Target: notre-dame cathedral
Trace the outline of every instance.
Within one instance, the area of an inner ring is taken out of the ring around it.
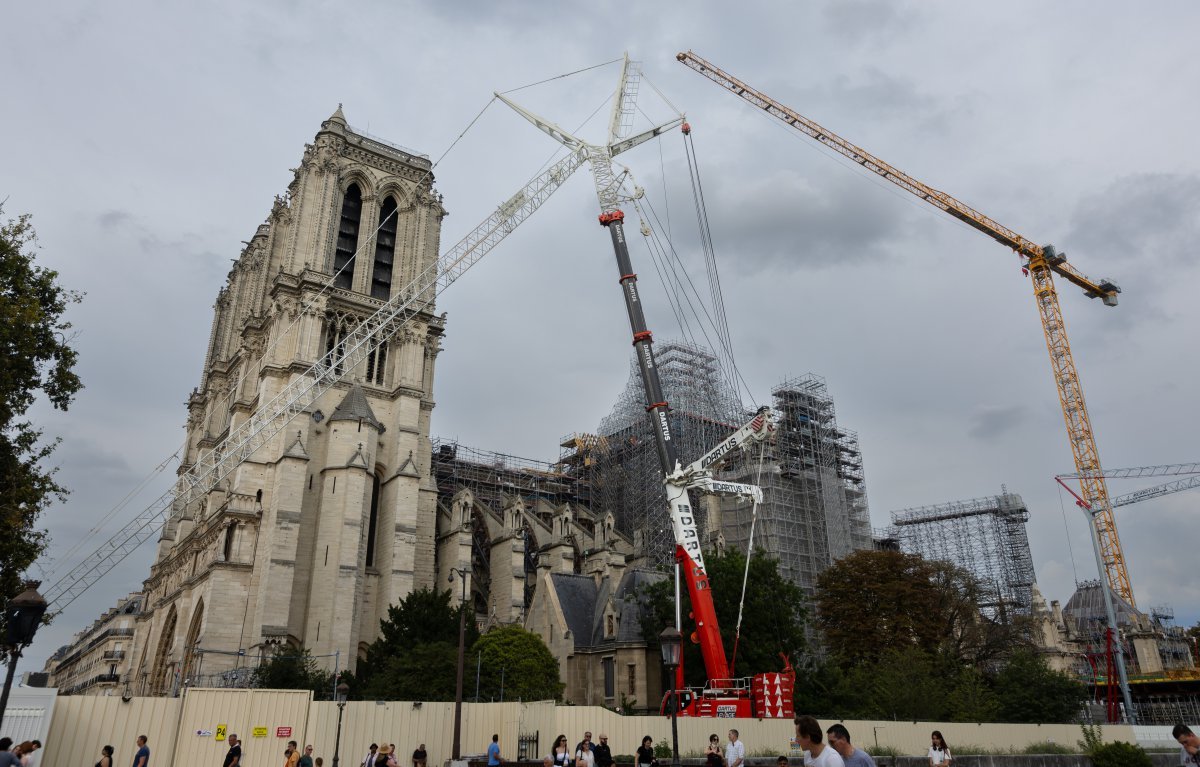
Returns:
[[[162,531],[119,684],[132,694],[170,695],[183,686],[243,675],[276,646],[306,647],[325,668],[353,668],[377,633],[389,606],[419,587],[451,588],[450,572],[467,572],[469,593],[480,622],[526,622],[537,580],[555,573],[582,578],[586,559],[594,576],[621,576],[633,544],[604,521],[567,502],[479,501],[469,489],[439,488],[431,467],[430,423],[434,370],[446,318],[426,311],[389,338],[271,443],[261,448],[201,502],[174,512]],[[437,260],[444,207],[434,185],[429,158],[354,131],[339,107],[308,144],[293,179],[238,258],[217,298],[202,379],[188,400],[185,469],[334,347],[345,334]],[[59,687],[71,687],[61,663]]]

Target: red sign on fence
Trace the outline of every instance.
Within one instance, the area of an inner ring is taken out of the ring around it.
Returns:
[[[276,728],[276,738],[290,738],[292,734],[292,727],[288,726],[282,726]]]

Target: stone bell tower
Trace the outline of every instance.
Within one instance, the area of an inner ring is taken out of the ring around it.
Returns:
[[[135,694],[169,694],[183,684],[203,684],[214,674],[241,674],[277,645],[308,648],[324,667],[353,668],[365,645],[374,639],[388,607],[416,588],[433,585],[436,495],[428,464],[434,366],[445,321],[429,307],[391,337],[203,499],[173,512],[162,533],[155,562],[144,585],[145,607],[136,630],[129,690]],[[219,293],[200,386],[189,396],[185,469],[256,413],[392,296],[411,294],[415,277],[437,260],[443,209],[427,157],[351,129],[339,107],[306,147],[291,182],[243,250]]]

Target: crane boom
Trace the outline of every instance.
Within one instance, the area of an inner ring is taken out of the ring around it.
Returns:
[[[1120,288],[1110,280],[1095,281],[1079,272],[1052,246],[1040,246],[949,195],[928,186],[860,148],[722,70],[690,51],[676,55],[679,61],[721,87],[849,159],[983,233],[1026,258],[1071,447],[1083,496],[1092,512],[1108,586],[1133,606],[1134,599],[1105,482],[1099,474],[1101,465],[1080,382],[1069,345],[1062,312],[1052,275],[1057,274],[1081,288],[1088,297],[1101,299],[1106,306],[1115,306]]]
[[[1145,466],[1103,470],[1102,475],[1108,479],[1121,479],[1200,474],[1200,463],[1177,464]],[[1186,490],[1200,486],[1200,477],[1190,477],[1145,488],[1122,495],[1112,499],[1111,506],[1116,508]],[[1057,479],[1080,479],[1079,473],[1058,475]]]
[[[45,597],[55,613],[65,608],[162,527],[172,512],[184,510],[188,504],[210,492],[218,483],[283,430],[292,419],[315,403],[324,393],[352,372],[379,344],[422,311],[427,311],[440,293],[459,278],[544,203],[585,161],[586,153],[575,150],[528,183],[475,228],[348,334],[344,342],[335,347],[266,403],[250,418],[183,472],[174,485],[47,590]]]

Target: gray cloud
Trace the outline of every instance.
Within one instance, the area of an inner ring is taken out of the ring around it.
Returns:
[[[1018,427],[1029,415],[1028,407],[1019,405],[990,405],[979,407],[971,418],[968,434],[974,438],[982,440],[992,439]]]

